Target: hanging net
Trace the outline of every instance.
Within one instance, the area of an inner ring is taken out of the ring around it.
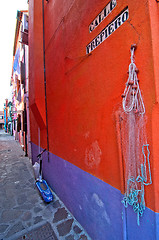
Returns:
[[[139,81],[137,77],[138,70],[134,62],[134,53],[136,46],[132,44],[131,49],[131,62],[129,66],[129,74],[125,89],[122,95],[123,100],[122,103],[123,109],[122,133],[122,141],[123,155],[125,162],[125,194],[122,202],[126,208],[130,205],[133,209],[137,216],[137,224],[140,225],[139,217],[143,215],[143,212],[145,208],[144,187],[152,183],[151,179],[151,175],[149,157],[150,154],[149,149],[149,144],[147,143],[145,123],[145,109],[144,104],[139,86]]]

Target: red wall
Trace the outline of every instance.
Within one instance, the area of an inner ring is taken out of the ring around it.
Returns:
[[[29,53],[30,51],[29,58],[29,96],[30,116],[31,134],[31,138],[32,142],[38,144],[38,128],[40,128],[43,135],[43,143],[45,146],[46,142],[46,129],[45,106],[44,83],[43,62],[43,39],[42,16],[42,10],[41,5],[37,2],[39,1],[31,1],[29,4],[29,33],[30,31],[29,38]]]
[[[154,128],[159,128],[158,121],[159,113],[157,100],[159,95],[157,90],[158,83],[157,78],[159,74],[156,67],[158,63],[157,50],[159,47],[157,41],[158,12],[157,7],[157,2],[153,1],[121,0],[117,1],[117,5],[112,11],[94,31],[89,34],[89,24],[96,17],[109,1],[97,0],[79,1],[63,0],[49,0],[49,3],[45,2],[45,40],[47,99],[48,109],[49,151],[99,178],[116,188],[122,190],[122,177],[120,173],[120,150],[117,136],[118,126],[116,117],[116,112],[121,105],[122,100],[121,95],[124,90],[128,75],[127,72],[130,61],[130,48],[131,44],[137,44],[137,48],[135,52],[135,62],[139,70],[140,87],[142,94],[146,110],[147,124],[147,135],[151,153],[150,157],[152,173],[153,184],[146,188],[146,205],[155,211],[159,211],[159,205],[157,189],[158,175],[158,165],[157,161],[159,150],[157,142],[159,137]],[[37,0],[29,1],[30,9],[30,17],[31,21],[29,26],[30,34],[29,42],[30,46],[30,88],[31,132],[32,142],[38,145],[38,126],[41,130],[41,147],[47,147],[46,140],[46,131],[43,63],[42,20],[42,3]],[[129,10],[129,19],[113,33],[90,54],[86,55],[86,47],[127,5]]]

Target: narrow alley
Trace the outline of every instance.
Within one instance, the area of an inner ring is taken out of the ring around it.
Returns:
[[[23,152],[18,142],[13,137],[1,130],[0,133],[0,200],[0,240],[20,240],[24,239],[29,240],[55,240],[59,239],[72,240],[85,240],[90,239],[86,233],[60,200],[53,192],[54,201],[48,204],[44,203],[38,192],[37,188],[35,186],[35,180],[32,165],[29,158],[25,157]]]
[[[0,126],[0,240],[141,240],[159,240],[159,115],[159,0],[86,0],[15,0],[1,1],[1,51]]]

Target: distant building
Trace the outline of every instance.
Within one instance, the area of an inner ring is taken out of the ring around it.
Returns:
[[[3,114],[4,122],[4,126],[5,132],[10,133],[10,135],[13,135],[13,127],[12,112],[12,103],[10,100],[8,103],[8,99],[5,99],[4,108]]]
[[[4,112],[2,111],[0,111],[0,129],[3,129],[4,127]]]
[[[15,35],[14,41],[13,54],[13,63],[11,80],[12,92],[12,108],[13,130],[13,134],[16,140],[18,140],[22,148],[25,152],[26,155],[28,155],[28,148],[29,136],[28,131],[29,133],[29,127],[26,127],[29,125],[28,98],[28,12],[26,11],[17,11],[17,15]]]
[[[7,107],[8,111],[8,133],[10,133],[10,135],[13,135],[13,127],[12,112],[12,103],[10,100],[8,103],[8,109]]]
[[[4,129],[6,133],[8,130],[8,99],[5,99],[4,108]]]

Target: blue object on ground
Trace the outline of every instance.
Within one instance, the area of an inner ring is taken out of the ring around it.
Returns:
[[[51,202],[53,200],[53,196],[51,191],[47,183],[43,178],[41,181],[39,180],[36,181],[36,185],[42,197],[45,202]]]
[[[39,178],[36,179],[36,185],[42,197],[45,202],[51,202],[53,199],[53,195],[47,183],[43,178],[42,180],[42,154],[47,150],[45,149],[40,153],[39,153],[37,157],[40,161],[39,177]]]

